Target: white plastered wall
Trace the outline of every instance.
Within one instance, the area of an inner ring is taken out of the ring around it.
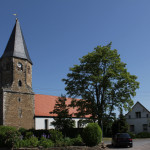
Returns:
[[[45,117],[35,117],[35,128],[36,130],[45,129],[45,120],[48,120],[48,129],[55,129],[55,127],[50,123],[54,121],[54,119],[53,118]],[[80,118],[73,118],[71,119],[75,121],[75,128],[78,128],[78,121],[82,119]]]
[[[137,133],[135,134],[142,132],[143,132],[143,124],[147,124],[148,125],[148,129],[147,132],[150,132],[150,115],[149,111],[148,111],[138,103],[133,107],[132,111],[129,112],[126,116],[126,120],[129,125],[130,127],[130,125],[134,125],[134,133]],[[141,112],[141,118],[136,118],[136,112]],[[148,118],[147,116],[148,113]]]

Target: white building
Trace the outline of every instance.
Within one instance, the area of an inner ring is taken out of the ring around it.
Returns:
[[[58,96],[45,95],[39,94],[35,94],[35,119],[34,117],[35,121],[35,128],[36,130],[43,129],[54,129],[54,127],[51,123],[54,121],[54,117],[56,117],[56,114],[51,114],[48,112],[52,112],[54,108],[56,101],[58,98]],[[89,116],[86,116],[86,118],[76,118],[73,114],[72,116],[72,120],[76,121],[75,122],[75,128],[81,127],[80,121],[78,120],[82,120],[89,119]],[[76,112],[76,109],[70,108],[69,110],[69,114],[72,114]],[[67,105],[71,103],[71,98],[67,98]]]
[[[142,132],[150,132],[150,112],[139,102],[137,102],[133,107],[131,111],[130,111],[125,115],[127,123],[129,124],[129,131],[134,133],[136,134]]]

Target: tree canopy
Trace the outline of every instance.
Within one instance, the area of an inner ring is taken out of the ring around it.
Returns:
[[[104,116],[105,115],[109,116],[116,107],[121,108],[123,107],[125,110],[130,109],[133,104],[132,98],[136,95],[136,89],[139,88],[139,82],[136,82],[137,78],[135,75],[131,75],[127,70],[125,63],[121,62],[120,56],[116,49],[111,50],[111,43],[107,44],[109,45],[103,46],[98,46],[91,52],[79,59],[80,63],[79,65],[75,65],[71,68],[69,73],[67,74],[67,78],[63,80],[66,86],[66,90],[68,95],[75,98],[81,98],[81,100],[76,101],[73,99],[74,106],[78,107],[79,113],[86,115],[91,114],[93,118],[97,119],[100,126]]]

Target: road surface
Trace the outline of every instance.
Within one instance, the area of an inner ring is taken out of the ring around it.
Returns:
[[[121,148],[116,148],[112,147],[111,143],[109,142],[111,141],[105,141],[105,143],[108,147],[109,150],[112,150],[110,149],[115,150],[127,150],[125,149],[130,150],[150,150],[150,138],[146,139],[137,139],[133,140],[133,147],[131,148],[123,148],[119,147]]]

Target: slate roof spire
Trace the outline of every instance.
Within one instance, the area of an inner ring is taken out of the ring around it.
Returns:
[[[14,57],[23,59],[28,60],[32,65],[32,62],[29,55],[27,48],[22,32],[20,25],[20,24],[17,18],[16,17],[16,22],[10,37],[4,52],[2,56],[2,58],[5,57]]]

